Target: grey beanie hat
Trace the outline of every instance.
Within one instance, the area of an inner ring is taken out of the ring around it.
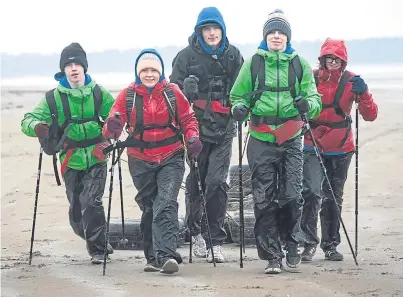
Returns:
[[[267,36],[270,32],[277,31],[277,30],[281,32],[287,36],[287,42],[291,42],[291,28],[290,24],[283,11],[279,9],[277,9],[272,12],[269,15],[268,19],[264,25],[263,32],[263,39],[266,40]]]

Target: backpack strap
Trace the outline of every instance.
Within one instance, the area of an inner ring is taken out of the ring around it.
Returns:
[[[126,94],[126,101],[125,99],[126,106],[126,115],[127,119],[126,124],[126,129],[128,130],[130,127],[130,119],[134,103],[135,92],[133,88],[128,88]]]
[[[301,62],[298,55],[295,55],[291,60],[289,64],[288,75],[288,81],[292,98],[294,99],[297,97],[295,85],[296,83],[297,78],[300,86],[301,84],[303,74]]]
[[[144,131],[144,110],[143,97],[136,93],[135,97],[134,102],[136,114],[136,119],[133,136],[139,134],[140,136],[140,141],[143,141]],[[139,151],[144,152],[144,148]]]
[[[61,93],[59,92],[61,99],[63,109],[63,113],[65,117],[65,121],[62,126],[63,131],[67,126],[68,124],[68,122],[71,118],[71,111],[70,109],[67,95],[65,93]]]
[[[103,94],[101,89],[97,83],[94,87],[93,91],[94,107],[94,115],[97,119],[98,123],[102,128],[105,122],[101,121],[101,110],[103,98],[102,96]]]
[[[316,87],[318,87],[319,83],[319,71],[318,69],[314,71],[314,76]]]
[[[164,96],[166,100],[168,107],[168,111],[170,116],[169,123],[172,123],[172,119],[174,118],[178,126],[180,124],[179,119],[177,114],[177,110],[176,97],[174,92],[170,85],[168,84],[165,88],[164,92]]]
[[[266,85],[265,84],[265,66],[264,57],[261,56],[257,54],[254,54],[252,58],[251,67],[252,89],[252,93],[255,89],[256,81],[257,78],[258,80],[258,87],[261,88]],[[262,96],[262,92],[259,92],[252,97],[250,101],[250,109],[253,109],[254,106],[257,101],[260,100],[261,96]]]
[[[52,133],[58,133],[59,129],[58,122],[58,113],[54,93],[56,89],[52,89],[45,94],[45,97],[50,111],[50,115],[52,120],[51,126],[49,130]],[[56,153],[52,155],[53,161],[53,165],[56,181],[58,186],[62,185],[61,184],[61,183],[58,171],[57,162],[57,153]],[[50,137],[58,137],[58,135],[50,135]]]
[[[340,106],[340,101],[345,89],[349,79],[350,73],[351,72],[345,71],[344,72],[339,82],[334,99],[333,104],[336,114],[344,118],[346,118],[346,115]]]
[[[164,91],[164,97],[165,97],[168,108],[169,116],[169,120],[168,124],[169,124],[171,129],[179,136],[182,137],[183,133],[183,132],[180,125],[179,116],[177,112],[177,109],[176,96],[172,88],[168,83]],[[174,118],[176,122],[176,127],[174,124],[172,120]]]

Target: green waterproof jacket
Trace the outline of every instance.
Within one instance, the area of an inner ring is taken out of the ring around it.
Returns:
[[[62,126],[65,120],[60,93],[65,93],[68,98],[72,118],[77,119],[90,118],[94,116],[94,107],[93,90],[96,84],[93,80],[90,83],[80,88],[73,89],[67,88],[59,84],[54,92],[58,114],[58,120],[59,126]],[[36,137],[35,126],[40,123],[47,123],[49,126],[52,122],[49,107],[45,98],[43,98],[33,111],[25,114],[21,124],[22,132],[28,136]],[[77,170],[86,170],[98,163],[104,162],[108,159],[100,160],[92,154],[96,144],[85,148],[77,148],[68,161],[67,167]],[[102,128],[97,121],[93,121],[80,124],[72,124],[67,133],[68,138],[76,141],[80,141],[94,138],[102,134]],[[102,93],[102,103],[100,111],[101,118],[105,120],[108,116],[111,108],[114,102],[113,96],[104,88],[100,86]],[[59,154],[61,164],[67,154]]]
[[[265,91],[256,103],[251,111],[252,114],[260,116],[271,116],[279,118],[286,118],[298,115],[298,112],[295,106],[290,92],[273,92]],[[257,54],[263,56],[265,61],[265,85],[271,87],[288,87],[288,70],[291,59],[297,55],[295,51],[290,54],[282,53],[284,52],[268,51],[258,48]],[[308,118],[315,118],[320,114],[322,107],[320,95],[317,91],[311,67],[306,60],[299,56],[303,74],[301,84],[296,79],[296,93],[306,99],[309,103],[309,109]],[[250,92],[259,89],[258,82],[256,79],[255,88],[256,89],[252,90],[251,63],[253,58],[249,58],[243,65],[235,82],[231,91],[230,95],[232,106],[232,112],[236,105],[242,104],[249,108],[251,99],[250,97],[245,99],[241,96]],[[276,141],[275,135],[268,133],[258,132],[249,128],[250,135],[262,141],[272,142]],[[268,125],[273,130],[277,129],[282,125]],[[301,130],[291,137],[291,138],[301,134]]]

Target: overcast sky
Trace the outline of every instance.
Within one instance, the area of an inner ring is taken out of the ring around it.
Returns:
[[[1,52],[16,54],[28,52],[43,53],[60,53],[65,46],[72,42],[79,42],[87,52],[102,51],[106,49],[121,49],[153,47],[159,47],[171,45],[182,46],[186,45],[188,36],[192,33],[198,14],[203,7],[216,6],[222,13],[227,26],[227,35],[230,42],[240,44],[253,43],[258,44],[262,37],[262,27],[269,13],[276,8],[283,9],[291,24],[293,40],[323,40],[327,37],[350,39],[377,37],[403,36],[403,0],[366,1],[362,0],[338,0],[334,1],[318,0],[247,0],[243,1],[233,0],[154,0],[114,0],[110,1],[98,0],[2,0],[1,5]]]

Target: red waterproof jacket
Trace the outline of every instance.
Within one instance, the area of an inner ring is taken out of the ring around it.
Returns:
[[[169,116],[167,100],[164,96],[164,91],[167,85],[167,81],[163,80],[155,85],[151,92],[142,84],[131,83],[130,87],[123,89],[117,97],[109,115],[111,117],[118,111],[121,115],[122,120],[125,124],[127,120],[126,105],[126,96],[129,88],[134,89],[135,93],[142,96],[143,104],[143,125],[148,128],[143,131],[143,141],[147,143],[158,142],[174,137],[176,134],[169,126]],[[168,84],[176,96],[177,116],[173,118],[173,122],[174,126],[179,127],[184,135],[186,143],[189,138],[193,137],[198,138],[199,134],[198,123],[193,110],[185,97],[176,84]],[[183,149],[183,143],[180,141],[159,147],[153,148],[145,148],[142,150],[136,147],[128,147],[127,152],[129,156],[146,161],[153,162],[161,162],[179,150]],[[133,101],[133,108],[131,113],[129,134],[136,129],[136,107]],[[111,138],[107,130],[107,124],[105,124],[103,130],[104,136]],[[140,139],[140,135],[134,135],[134,139]]]
[[[345,120],[341,115],[336,113],[335,107],[323,108],[320,114],[317,118],[312,119],[311,127],[319,149],[325,154],[337,154],[354,151],[355,149],[353,129],[351,122],[351,111],[355,100],[355,94],[351,92],[352,83],[348,82],[344,90],[340,99],[339,105],[344,114],[350,117]],[[320,65],[319,70],[314,70],[314,74],[317,75],[318,84],[317,89],[321,97],[323,106],[333,103],[338,85],[347,65],[347,50],[343,40],[327,39],[322,46],[319,59]],[[358,108],[359,112],[365,121],[373,121],[377,118],[378,108],[367,88],[366,92],[358,96]],[[324,57],[330,54],[336,56],[344,61],[342,68],[336,71],[330,71],[325,68]],[[313,149],[313,144],[309,133],[306,133],[304,139],[305,149]],[[345,124],[342,128],[334,126],[340,125],[344,121],[350,121],[350,125]],[[355,76],[351,71],[349,77]]]

